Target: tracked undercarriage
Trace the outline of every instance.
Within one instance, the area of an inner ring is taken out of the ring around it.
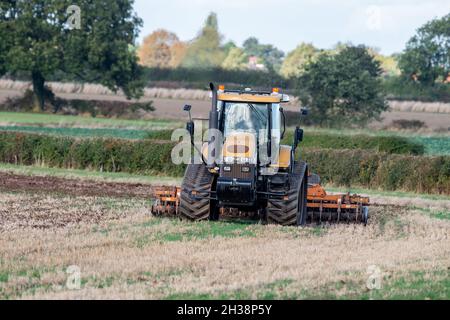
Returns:
[[[241,211],[237,208],[211,208],[210,201],[197,197],[197,192],[192,192],[196,187],[196,181],[184,184],[185,193],[188,197],[183,200],[183,207],[180,206],[181,200],[181,187],[173,187],[165,186],[155,187],[152,196],[153,203],[151,211],[154,216],[161,217],[175,217],[195,221],[223,219],[245,219],[258,220],[264,223],[269,223],[285,225],[296,225],[298,208],[295,203],[300,198],[296,196],[296,191],[291,193],[291,197],[287,196],[279,199],[272,199],[268,205],[268,210],[250,211]],[[367,224],[369,217],[369,198],[356,195],[344,194],[337,194],[329,195],[317,181],[317,175],[307,177],[313,183],[308,183],[305,221],[300,221],[300,225],[315,225],[323,223],[337,223],[342,222]],[[190,172],[198,173],[199,167]],[[218,214],[214,218],[211,213]]]

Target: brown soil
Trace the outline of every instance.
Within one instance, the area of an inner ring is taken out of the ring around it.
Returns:
[[[51,193],[57,193],[76,196],[116,197],[126,197],[148,199],[153,187],[143,184],[90,181],[52,177],[47,177],[27,176],[1,172],[0,175],[0,191],[13,192]]]

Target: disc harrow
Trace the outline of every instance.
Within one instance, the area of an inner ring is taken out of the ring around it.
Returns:
[[[307,205],[308,210],[307,223],[310,224],[335,223],[363,223],[365,226],[368,222],[370,201],[369,198],[354,194],[328,194],[324,188],[319,184],[308,184]],[[154,203],[151,209],[151,213],[155,216],[161,217],[162,216],[175,217],[179,216],[179,210],[181,187],[159,186],[161,187],[155,187],[152,196]],[[234,209],[222,209],[220,211],[221,216],[232,217],[236,217],[249,216],[249,214],[242,215]]]

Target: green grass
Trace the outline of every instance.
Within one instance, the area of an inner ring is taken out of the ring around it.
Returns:
[[[144,130],[121,129],[119,128],[73,128],[69,127],[65,128],[50,127],[28,126],[0,126],[0,131],[24,132],[29,133],[33,133],[55,135],[59,136],[82,137],[108,137],[126,139],[144,139],[149,136],[149,132]]]
[[[374,290],[367,293],[356,295],[354,298],[359,299],[373,299],[378,300],[382,299],[399,300],[446,300],[450,299],[450,283],[449,270],[428,273],[421,271],[408,273],[410,274],[391,281],[384,280],[385,283],[380,290]]]
[[[136,246],[140,248],[144,247],[148,244],[156,242],[164,243],[185,241],[202,240],[214,238],[225,238],[248,237],[256,237],[256,231],[258,227],[252,221],[231,221],[209,222],[203,222],[193,223],[181,222],[175,219],[166,219],[166,223],[170,223],[171,227],[179,228],[179,230],[171,232],[166,230],[162,232],[158,232],[154,234],[148,234],[144,236],[139,236],[135,241]]]
[[[377,196],[393,197],[408,198],[419,198],[431,200],[450,200],[450,196],[445,195],[429,194],[423,194],[410,192],[396,191],[392,191],[372,190],[361,188],[348,188],[336,187],[329,185],[325,185],[325,189],[330,192],[342,193],[359,194],[363,194]]]
[[[309,300],[313,299],[320,300],[326,299],[335,300],[446,300],[450,298],[450,278],[447,271],[423,272],[425,271],[410,272],[403,275],[392,280],[385,277],[381,283],[381,289],[377,290],[368,290],[364,282],[359,280],[331,283],[321,287],[312,289],[297,289],[295,279],[283,279],[254,287],[244,287],[240,289],[227,292],[210,293],[194,292],[175,293],[169,295],[164,299],[171,300],[204,300],[217,299],[222,300],[249,299],[256,298],[262,300],[298,300],[296,299]]]
[[[132,128],[156,130],[177,128],[182,127],[182,123],[168,120],[131,120],[102,118],[96,118],[76,116],[55,115],[47,114],[27,113],[5,112],[0,112],[0,124],[5,125],[15,124],[28,125],[54,126],[63,127],[98,127],[127,128],[132,129]]]
[[[273,300],[287,298],[286,294],[280,294],[291,284],[295,282],[293,279],[282,279],[270,283],[264,284],[255,288],[246,288],[245,286],[241,289],[234,290],[229,292],[220,292],[215,294],[207,293],[186,292],[170,294],[164,298],[167,300],[211,300],[215,299],[222,300],[249,300],[253,299],[252,292],[256,291],[256,298],[259,300]]]
[[[0,131],[17,132],[51,135],[56,136],[76,137],[85,138],[111,138],[135,140],[149,139],[162,140],[171,140],[173,130],[151,130],[153,131],[135,129],[113,128],[90,128],[68,127],[52,127],[30,126],[0,126]]]
[[[446,210],[438,210],[438,211],[428,208],[423,208],[415,206],[409,207],[412,209],[418,210],[435,219],[444,220],[450,220],[450,211]]]
[[[8,282],[9,278],[9,273],[6,271],[0,271],[0,283],[4,282]]]
[[[432,217],[437,218],[435,219],[446,220],[450,220],[450,211],[438,211],[440,212],[432,213]]]

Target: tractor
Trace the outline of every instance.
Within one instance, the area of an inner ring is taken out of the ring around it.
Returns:
[[[304,136],[304,130],[299,127],[295,128],[291,145],[285,145],[281,143],[286,133],[286,115],[282,105],[289,102],[289,96],[282,93],[278,87],[268,91],[255,91],[250,89],[236,90],[226,90],[224,86],[217,88],[211,82],[210,86],[212,101],[207,140],[199,149],[194,142],[195,125],[190,113],[191,107],[187,106],[183,109],[189,113],[189,122],[185,126],[191,138],[191,142],[201,161],[188,164],[182,184],[180,188],[164,187],[156,187],[153,197],[155,201],[151,211],[155,215],[169,215],[193,221],[212,220],[219,220],[222,216],[241,215],[257,217],[261,222],[286,226],[304,226],[311,223],[336,222],[347,221],[367,224],[369,199],[358,195],[342,194],[329,195],[320,184],[320,177],[310,172],[308,163],[301,159],[299,149]],[[307,110],[302,108],[301,114],[306,116]]]

